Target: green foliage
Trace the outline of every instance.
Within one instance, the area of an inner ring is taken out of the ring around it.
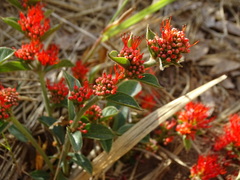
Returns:
[[[9,123],[8,122],[0,121],[0,133],[6,128]]]
[[[14,54],[14,50],[10,48],[4,47],[0,47],[0,64],[4,62],[4,61],[8,59]]]
[[[112,102],[116,103],[117,104],[129,107],[136,109],[141,110],[141,109],[137,102],[130,96],[126,94],[121,92],[117,92],[117,93],[106,97],[106,100]]]
[[[79,87],[81,87],[81,84],[78,79],[77,79],[71,75],[69,74],[65,71],[63,73],[66,80],[68,86],[71,91],[73,91],[75,85]]]
[[[16,71],[23,71],[30,70],[30,67],[26,64],[27,63],[21,60],[15,60],[17,61],[12,61],[4,63],[0,65],[0,72],[3,73],[11,72]]]
[[[17,30],[22,33],[24,33],[21,28],[17,21],[18,21],[18,19],[14,17],[7,17],[3,18],[2,16],[2,19],[5,23],[9,25],[13,28]]]
[[[122,126],[117,130],[118,135],[121,135],[128,131],[130,128],[134,126],[134,124],[126,124]]]
[[[83,142],[82,141],[82,133],[79,131],[77,131],[73,133],[69,132],[69,128],[67,131],[67,134],[68,136],[74,151],[77,152],[81,150]]]
[[[138,81],[134,80],[126,80],[128,81],[123,81],[118,87],[117,91],[120,92],[127,94],[133,97],[134,96],[138,94],[140,91],[141,93],[142,88],[141,84]]]
[[[105,150],[103,151],[110,152],[112,145],[113,139],[109,139],[107,140],[100,140],[101,147]]]
[[[191,140],[190,139],[185,136],[187,135],[184,135],[183,138],[183,143],[186,150],[189,151],[191,147]]]
[[[44,41],[45,40],[58,30],[61,26],[61,24],[58,24],[56,25],[51,28],[46,32],[45,33],[41,38],[41,41]]]
[[[64,59],[62,60],[58,63],[54,65],[50,66],[49,66],[44,70],[47,72],[48,72],[55,69],[59,69],[63,67],[73,67],[74,65],[70,60]]]
[[[109,119],[109,118],[114,116],[118,114],[119,112],[119,111],[116,107],[112,106],[108,106],[106,107],[102,110],[102,114],[103,118],[102,117],[100,121],[103,121]]]
[[[48,172],[41,170],[38,170],[34,171],[30,173],[30,177],[35,180],[49,180],[50,178],[50,174]]]
[[[8,130],[11,134],[15,136],[15,138],[16,138],[21,141],[24,142],[28,142],[28,140],[25,136],[25,135],[21,133],[15,125],[11,125],[8,129]],[[24,127],[27,131],[28,131],[28,129]]]
[[[129,112],[129,108],[125,106],[122,106],[120,110],[120,114],[119,112],[114,118],[112,129],[115,131],[116,131],[126,123],[128,116]]]
[[[124,57],[118,57],[118,52],[114,50],[112,51],[107,55],[112,59],[112,60],[121,66],[125,68],[128,68],[130,65],[130,63],[128,59]]]
[[[23,8],[20,2],[18,1],[20,0],[7,0],[7,1],[16,7],[22,10]]]
[[[83,137],[89,138],[91,139],[102,140],[106,140],[111,139],[115,136],[114,135],[111,130],[107,127],[101,124],[97,124],[93,123],[88,130],[88,133],[84,134],[83,133]]]
[[[92,174],[92,168],[93,170],[92,166],[91,161],[90,163],[89,159],[87,159],[84,155],[75,153],[75,154],[72,155],[72,160],[77,164],[80,166],[89,173]]]
[[[146,73],[144,75],[143,73],[143,78],[137,80],[139,81],[146,84],[153,86],[153,87],[162,88],[159,83],[157,79],[154,75]]]

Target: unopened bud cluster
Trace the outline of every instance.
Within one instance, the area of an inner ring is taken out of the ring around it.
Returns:
[[[18,105],[19,98],[18,97],[19,93],[18,92],[17,93],[15,88],[6,88],[0,87],[1,91],[0,89],[0,120],[3,120],[9,118],[10,114],[10,110],[12,106],[14,106]]]
[[[189,53],[190,51],[190,47],[193,46],[189,44],[189,39],[185,37],[185,32],[184,34],[185,27],[183,27],[182,31],[177,30],[176,28],[172,28],[170,24],[170,20],[168,18],[165,23],[163,22],[161,33],[161,37],[155,35],[154,39],[148,39],[147,42],[148,45],[151,50],[150,51],[153,58],[157,58],[157,57],[161,58],[162,64],[163,62],[163,67],[172,64],[177,64],[181,58],[182,57],[182,53]]]
[[[85,134],[88,133],[88,130],[86,129],[87,123],[85,123],[81,121],[79,121],[78,124],[77,131],[78,129],[81,133]],[[69,124],[72,124],[74,122],[71,120],[70,119]]]
[[[108,74],[104,73],[103,72],[102,77],[97,78],[95,82],[96,82],[96,85],[93,86],[93,91],[95,95],[100,96],[104,96],[112,94],[115,94],[117,90],[117,88],[116,84],[118,80],[117,78],[113,78],[111,74]]]
[[[78,105],[82,107],[85,101],[89,100],[90,98],[93,93],[93,91],[89,85],[87,81],[85,81],[83,87],[74,86],[74,90],[70,92],[70,97],[67,98],[72,101],[74,101],[72,102],[76,105]]]
[[[48,91],[49,91],[51,96],[50,97],[51,101],[56,104],[58,104],[62,102],[66,97],[68,94],[69,90],[65,84],[64,82],[64,78],[62,78],[59,82],[51,84],[49,79],[48,81],[47,79],[46,87],[47,85]]]
[[[20,19],[18,22],[22,30],[22,31],[26,32],[26,35],[32,39],[40,39],[45,33],[45,32],[49,30],[50,26],[50,20],[47,18],[45,18],[44,12],[42,9],[43,7],[44,6],[39,3],[34,6],[30,7],[26,16],[21,11],[20,15]]]
[[[102,116],[102,109],[97,105],[92,105],[85,113],[84,115],[87,116],[90,121],[95,121],[99,120]]]
[[[129,60],[130,64],[130,66],[126,68],[126,72],[125,73],[126,77],[135,78],[139,78],[140,80],[143,76],[141,75],[143,74],[145,70],[143,65],[144,61],[145,60],[142,60],[143,55],[138,48],[141,42],[141,38],[137,36],[131,37],[130,36],[130,35],[125,34],[122,36],[122,40],[124,44],[124,46],[123,48],[118,55],[118,57],[124,57]],[[129,40],[130,42],[130,47],[129,44]]]

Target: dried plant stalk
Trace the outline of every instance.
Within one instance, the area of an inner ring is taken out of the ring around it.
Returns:
[[[156,110],[141,120],[125,133],[121,136],[113,143],[111,151],[109,153],[103,152],[94,159],[92,163],[93,167],[93,174],[91,175],[86,172],[82,172],[78,175],[72,178],[72,180],[88,180],[92,176],[98,175],[100,173],[110,166],[130,150],[149,133],[156,128],[167,119],[171,117],[174,114],[185,106],[189,102],[204,92],[220,82],[226,79],[228,77],[225,75],[223,75],[211,81],[188,93],[187,94],[176,99]]]

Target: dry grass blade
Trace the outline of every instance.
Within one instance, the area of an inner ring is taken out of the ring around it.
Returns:
[[[93,176],[98,174],[111,165],[120,158],[126,153],[130,150],[142,139],[149,133],[156,128],[156,127],[182,108],[189,102],[213,86],[217,84],[227,78],[226,74],[222,76],[207,83],[183,96],[180,97],[158,109],[144,118],[136,124],[129,130],[115,141],[110,152],[109,153],[103,152],[93,160],[92,164],[93,166]],[[86,172],[82,172],[82,173],[71,179],[74,180],[85,180],[89,179],[91,175]]]

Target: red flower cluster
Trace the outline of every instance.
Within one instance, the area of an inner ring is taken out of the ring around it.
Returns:
[[[81,133],[85,134],[88,133],[87,126],[87,124],[81,121],[78,122],[79,126],[78,124],[77,131],[78,129]],[[72,124],[73,122],[73,120],[71,120],[70,119],[69,124]]]
[[[189,53],[190,51],[190,47],[193,46],[189,44],[189,39],[185,37],[184,31],[185,29],[185,25],[182,29],[182,31],[177,30],[176,28],[172,28],[170,23],[171,19],[166,19],[168,20],[162,22],[161,33],[161,37],[155,35],[154,39],[150,39],[146,41],[150,49],[151,55],[155,58],[161,58],[163,68],[164,67],[165,67],[172,64],[178,64],[181,57],[182,57],[181,53]]]
[[[97,105],[92,105],[85,113],[84,115],[87,116],[90,121],[93,120],[91,121],[96,121],[100,119],[102,116],[102,109]]]
[[[41,64],[45,66],[48,65],[53,65],[58,63],[59,62],[58,55],[59,49],[55,44],[51,44],[49,45],[47,50],[42,50],[41,52],[37,53],[38,60]]]
[[[51,97],[50,98],[53,103],[58,104],[62,102],[66,97],[68,94],[69,90],[67,86],[66,86],[64,82],[64,78],[61,78],[59,82],[51,84],[49,78],[47,81],[46,85],[51,95]]]
[[[144,60],[142,60],[143,54],[141,54],[139,49],[138,48],[141,42],[141,38],[136,36],[133,37],[129,34],[125,34],[122,36],[122,40],[124,44],[124,46],[123,48],[118,55],[118,57],[124,57],[128,59],[130,63],[130,66],[126,68],[126,76],[132,78],[137,78],[141,79],[143,77],[142,75],[145,71],[143,63],[144,63]],[[130,42],[130,47],[129,45]]]
[[[196,103],[190,102],[185,106],[185,110],[182,111],[178,113],[178,124],[176,128],[176,132],[177,131],[182,135],[186,135],[188,139],[189,138],[195,139],[194,138],[194,137],[197,131],[204,128],[208,128],[209,127],[209,123],[214,119],[212,118],[208,118],[209,114],[209,108],[204,105],[200,103]]]
[[[104,73],[103,72],[102,77],[97,78],[95,82],[96,82],[96,85],[93,86],[94,90],[93,91],[95,95],[100,96],[104,96],[112,94],[115,94],[117,90],[117,86],[116,85],[119,79],[119,78],[116,74],[116,76],[114,79],[111,74],[108,74]]]
[[[10,109],[13,105],[14,106],[18,105],[19,98],[18,97],[19,93],[18,92],[17,93],[15,88],[9,88],[11,87],[5,88],[4,89],[1,85],[0,90],[0,120],[3,120],[9,118]]]
[[[21,27],[22,31],[25,31],[28,37],[29,37],[33,40],[38,40],[43,36],[45,32],[49,30],[50,26],[50,21],[47,17],[46,19],[45,17],[43,9],[42,11],[43,5],[39,3],[29,8],[26,17],[23,12],[20,12],[20,19],[18,22]]]
[[[238,114],[234,114],[229,118],[229,122],[224,128],[224,134],[218,138],[214,146],[214,149],[217,150],[222,150],[220,149],[227,147],[225,146],[231,145],[236,148],[240,148],[240,116]]]
[[[139,94],[138,92],[137,98],[140,100],[140,104],[143,109],[151,111],[151,109],[152,111],[155,106],[156,108],[156,103],[157,103],[154,98],[154,94],[144,93],[144,95],[142,90]]]
[[[75,63],[77,64],[73,67],[72,68],[72,72],[74,77],[81,81],[85,80],[86,76],[86,75],[89,70],[84,64],[83,65],[81,60],[79,60]]]
[[[29,60],[33,60],[35,59],[35,55],[39,52],[43,45],[38,41],[32,41],[28,44],[22,44],[21,49],[19,49],[16,51],[15,52],[15,56],[19,58],[27,61]]]
[[[74,104],[78,105],[82,107],[85,101],[89,99],[90,99],[90,98],[93,93],[93,91],[91,87],[90,87],[88,82],[86,80],[83,87],[80,87],[74,86],[74,91],[71,91],[71,96],[67,98],[75,103]]]
[[[209,155],[207,156],[199,156],[198,161],[195,165],[192,166],[191,171],[190,169],[191,174],[190,176],[192,180],[197,180],[199,179],[204,180],[208,180],[222,174],[225,174],[226,172],[226,171],[219,162],[218,156],[213,155]]]

